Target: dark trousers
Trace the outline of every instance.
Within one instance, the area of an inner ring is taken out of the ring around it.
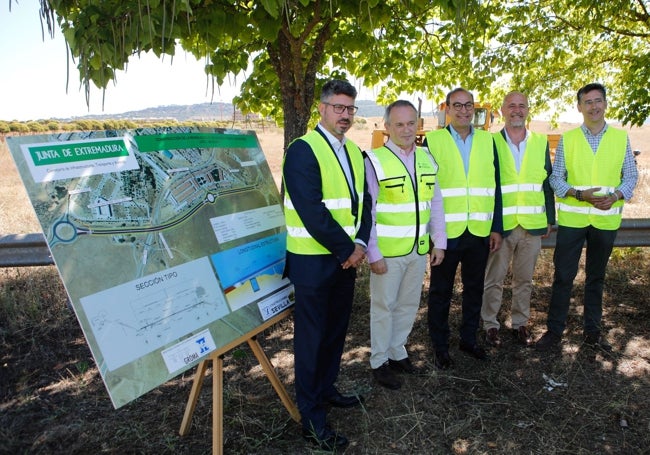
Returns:
[[[488,238],[475,236],[466,230],[460,237],[453,248],[448,249],[445,254],[445,258],[439,266],[431,267],[429,296],[428,301],[428,326],[431,339],[436,352],[448,352],[450,331],[448,319],[456,272],[459,264],[461,265],[461,277],[463,286],[462,299],[462,322],[460,328],[460,340],[473,346],[476,342],[476,335],[479,325],[480,315],[484,285],[484,277],[489,251],[489,243]]]
[[[326,411],[324,404],[327,398],[337,393],[334,384],[337,378],[352,306],[356,269],[352,268],[344,270],[338,266],[339,270],[328,277],[325,282],[319,285],[295,285],[294,338],[295,384],[297,404],[301,415],[302,425],[304,429],[320,431],[326,424]]]
[[[617,232],[616,230],[603,230],[590,226],[582,228],[575,228],[559,226],[554,254],[554,263],[555,271],[552,292],[547,321],[547,329],[557,335],[561,335],[565,329],[573,283],[577,273],[583,246],[586,241],[586,254],[584,304],[584,322],[583,329],[585,333],[594,332],[599,332],[601,328],[603,287],[607,264],[612,251]]]

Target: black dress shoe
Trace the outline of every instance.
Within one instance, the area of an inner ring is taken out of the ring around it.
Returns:
[[[338,392],[337,393],[326,398],[326,403],[334,407],[343,408],[350,408],[358,406],[362,404],[364,400],[362,396],[360,395],[345,396]]]
[[[482,360],[486,360],[488,356],[486,352],[482,347],[475,343],[474,344],[470,344],[463,341],[460,341],[459,345],[459,349],[464,352],[472,356],[477,359]]]
[[[546,331],[543,335],[535,344],[535,350],[542,352],[559,349],[561,341],[561,336],[554,333],[550,331]]]
[[[587,332],[583,334],[585,344],[597,349],[602,349],[603,351],[610,352],[612,351],[612,347],[605,338],[600,335],[600,332]]]
[[[449,354],[448,351],[440,351],[435,353],[434,363],[437,368],[441,370],[446,370],[453,366],[453,362],[454,363]]]
[[[373,376],[378,383],[383,386],[391,390],[396,390],[401,388],[401,382],[394,373],[390,366],[389,367],[389,362],[386,362],[379,367],[372,370]]]
[[[302,435],[305,440],[315,445],[322,450],[330,452],[333,452],[344,449],[349,443],[348,439],[343,434],[335,432],[329,428],[326,427],[318,431],[303,428]]]
[[[397,372],[416,375],[415,374],[420,374],[420,370],[413,365],[408,357],[400,360],[395,360],[389,359],[388,363],[391,369]]]

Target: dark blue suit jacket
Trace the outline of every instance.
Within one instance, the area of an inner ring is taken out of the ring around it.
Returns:
[[[291,195],[291,200],[303,223],[310,235],[332,253],[327,255],[301,255],[288,252],[285,273],[294,284],[312,286],[326,283],[349,257],[353,253],[355,245],[343,228],[335,221],[323,203],[321,175],[330,172],[343,172],[342,169],[321,169],[311,148],[303,139],[297,139],[288,147],[283,164],[283,180],[286,191]],[[364,179],[363,207],[362,212],[355,215],[361,217],[360,229],[356,237],[367,245],[371,227],[371,199]],[[353,179],[364,178],[364,175],[353,175]],[[351,199],[356,197],[350,192]],[[348,148],[348,153],[354,153]]]

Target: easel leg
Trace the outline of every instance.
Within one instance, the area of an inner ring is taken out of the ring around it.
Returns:
[[[213,354],[198,364],[192,387],[179,433],[182,437],[189,433],[192,418],[207,369],[207,362],[213,361],[213,369],[213,455],[223,455],[223,355]],[[280,380],[275,370],[255,336],[246,340],[262,368],[293,420],[300,423],[300,415],[298,410]]]
[[[213,455],[223,455],[223,356],[217,356],[215,360],[214,359],[215,365],[213,376]]]
[[[275,390],[287,410],[294,421],[299,422],[301,420],[299,412],[296,406],[291,399],[268,358],[264,352],[256,337],[253,337],[247,340],[249,345]]]
[[[212,436],[213,440],[213,455],[223,455],[223,355],[212,355],[198,364],[192,387],[179,433],[182,437],[189,433],[191,422],[198,398],[200,392],[202,387],[208,362],[211,360],[213,364],[213,432]]]
[[[179,433],[182,437],[189,433],[192,417],[195,409],[199,394],[200,393],[207,368],[208,362],[210,358],[202,361],[198,364],[196,373],[195,374],[191,391],[189,396],[184,415]]]

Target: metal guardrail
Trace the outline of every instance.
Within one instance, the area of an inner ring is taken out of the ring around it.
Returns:
[[[650,219],[623,219],[614,244],[615,247],[650,247]],[[553,231],[548,238],[542,240],[542,248],[554,248],[556,241],[556,232],[557,226],[554,226]]]
[[[18,234],[0,235],[0,267],[17,267],[32,266],[53,265],[54,263],[43,234],[39,233],[31,234]]]
[[[0,235],[0,267],[16,267],[54,265],[54,263],[43,234],[33,234],[18,234]],[[615,247],[650,247],[650,219],[623,219],[622,223],[615,241]],[[542,241],[542,248],[554,248],[556,240],[556,230],[554,229],[550,236]]]

